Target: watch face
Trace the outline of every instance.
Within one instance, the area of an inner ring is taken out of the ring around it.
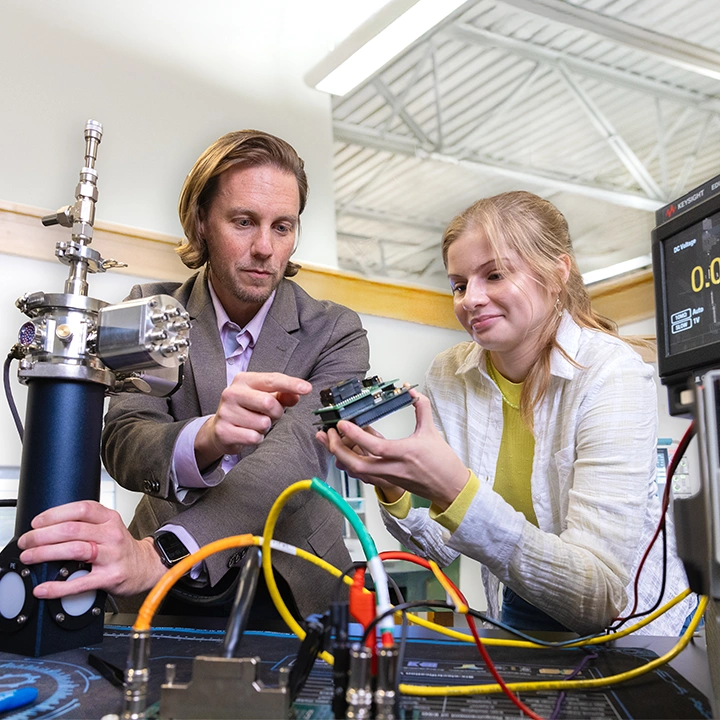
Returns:
[[[163,532],[154,537],[154,542],[156,547],[164,564],[170,567],[186,557],[190,554],[188,550],[182,542],[172,532]]]

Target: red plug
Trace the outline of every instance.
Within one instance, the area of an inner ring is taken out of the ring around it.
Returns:
[[[358,568],[355,572],[352,585],[349,594],[349,610],[352,617],[366,629],[369,625],[376,615],[376,607],[375,592],[364,592],[365,568]],[[376,644],[376,632],[374,628],[369,634],[366,641],[366,647],[371,648],[375,654]]]

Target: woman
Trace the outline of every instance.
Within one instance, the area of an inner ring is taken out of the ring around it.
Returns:
[[[652,368],[618,337],[614,325],[594,312],[575,261],[565,218],[552,204],[528,192],[510,192],[479,201],[453,220],[443,236],[442,251],[454,298],[455,314],[472,339],[450,348],[435,359],[426,377],[426,396],[416,393],[416,431],[407,439],[391,440],[347,422],[317,437],[336,457],[339,468],[376,486],[387,528],[406,546],[445,565],[463,553],[481,562],[490,615],[498,617],[498,581],[504,583],[502,620],[525,630],[568,629],[584,634],[598,632],[632,607],[634,573],[661,516],[655,485],[656,429],[656,392]],[[652,607],[660,591],[663,553],[658,541],[641,576],[638,611]],[[694,603],[688,598],[644,630],[659,635],[677,634]],[[674,532],[668,531],[668,573],[664,598],[668,601],[688,585],[674,550]],[[412,509],[408,491],[432,501],[430,509]]]

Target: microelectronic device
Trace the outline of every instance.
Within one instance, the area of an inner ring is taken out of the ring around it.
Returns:
[[[335,427],[340,420],[348,420],[362,427],[368,425],[393,412],[412,403],[413,399],[408,391],[417,385],[396,387],[398,380],[384,381],[378,376],[370,376],[361,381],[356,378],[349,379],[321,391],[320,396],[323,407],[312,412],[320,418],[318,424],[325,430]]]

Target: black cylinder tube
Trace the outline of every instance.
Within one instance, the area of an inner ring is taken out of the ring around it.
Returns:
[[[59,379],[33,379],[28,382],[27,404],[15,530],[16,537],[29,530],[33,517],[49,508],[79,500],[100,500],[100,445],[105,387],[99,383]]]

